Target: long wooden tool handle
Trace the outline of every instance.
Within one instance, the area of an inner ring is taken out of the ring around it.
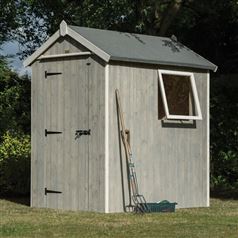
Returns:
[[[122,131],[122,138],[125,149],[126,157],[128,158],[126,158],[129,162],[129,157],[131,152],[129,146],[127,142],[126,135],[125,125],[124,120],[123,114],[121,108],[121,103],[120,98],[119,91],[120,90],[116,89],[116,93],[117,103],[119,115],[119,119]]]
[[[122,140],[124,147],[127,164],[127,166],[129,166],[130,160],[130,155],[131,153],[128,141],[127,142],[125,126],[123,114],[121,108],[121,103],[120,98],[119,91],[117,88],[115,92],[116,93],[117,109],[119,116],[119,125],[122,132],[120,136],[122,136]],[[134,196],[134,192],[135,193],[132,179],[128,167],[128,172],[129,172],[128,176],[129,182],[128,180],[129,184],[127,185],[129,185],[128,190],[129,188],[129,206],[131,206],[132,196],[131,197],[131,192],[132,192]]]

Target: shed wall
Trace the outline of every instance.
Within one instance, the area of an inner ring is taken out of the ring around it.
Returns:
[[[145,197],[148,202],[157,202],[165,199],[178,202],[178,207],[199,207],[208,205],[208,181],[208,151],[207,104],[208,100],[207,89],[207,84],[208,76],[207,72],[197,71],[194,74],[198,92],[203,119],[202,121],[190,122],[182,125],[180,121],[174,122],[164,122],[158,119],[158,66],[148,66],[141,64],[137,64],[113,63],[109,69],[109,181],[109,212],[121,212],[128,203],[128,184],[127,180],[124,148],[120,140],[116,107],[115,88],[119,89],[126,127],[130,130],[131,138],[130,138],[140,191]],[[180,70],[182,69],[160,67],[160,69]]]

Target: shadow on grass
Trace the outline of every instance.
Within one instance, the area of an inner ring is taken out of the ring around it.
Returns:
[[[213,198],[217,198],[223,200],[231,199],[236,200],[238,200],[238,190],[219,189],[218,189],[212,189],[210,193],[212,199]],[[30,206],[30,195],[23,195],[25,196],[19,195],[21,196],[13,195],[0,195],[0,199],[4,199],[8,201],[23,205],[28,206]]]
[[[29,195],[21,196],[23,195],[19,196],[14,195],[16,196],[11,195],[7,196],[1,196],[0,194],[0,199],[2,199],[12,202],[23,205],[30,206],[30,197]]]
[[[211,197],[214,198],[218,198],[224,200],[229,199],[238,200],[238,190],[221,189],[220,189],[215,189],[211,190]]]

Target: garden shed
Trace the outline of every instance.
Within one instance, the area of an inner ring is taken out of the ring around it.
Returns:
[[[177,41],[176,37],[168,38],[88,28],[68,25],[63,21],[60,25],[60,29],[54,34],[35,52],[23,64],[32,68],[32,81],[31,142],[32,146],[31,161],[31,206],[63,209],[108,212],[124,212],[129,201],[127,169],[119,125],[115,90],[119,89],[125,123],[130,132],[130,142],[137,171],[137,177],[140,190],[148,202],[157,202],[165,199],[177,202],[180,208],[209,206],[209,70],[216,71],[216,66]]]

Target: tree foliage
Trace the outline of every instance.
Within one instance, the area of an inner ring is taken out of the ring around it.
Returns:
[[[28,76],[19,77],[16,73],[10,70],[5,60],[0,58],[0,195],[13,194],[25,194],[29,193],[30,173],[30,95],[30,81]]]
[[[212,92],[211,93],[211,123],[210,121],[211,132],[211,186],[214,191],[221,193],[227,193],[227,190],[229,190],[237,196],[238,182],[238,98],[237,94],[238,90],[238,83],[237,79],[238,75],[224,75],[212,80],[211,83]]]
[[[18,2],[13,0],[1,0],[0,3],[0,44],[9,39],[13,37],[13,30],[14,30],[18,27],[17,12]]]
[[[235,0],[199,0],[195,0],[188,3],[186,2],[179,12],[176,19],[171,26],[168,33],[177,35],[182,42],[190,47],[219,66],[218,74],[237,73],[238,71],[238,67],[236,67],[238,60],[238,2]]]
[[[60,23],[63,19],[69,24],[90,27],[162,36],[176,35],[179,41],[218,65],[219,69],[216,75],[212,74],[211,95],[211,162],[212,182],[213,188],[223,186],[233,188],[238,188],[238,170],[237,165],[238,157],[237,140],[238,116],[237,96],[238,50],[238,0],[153,0],[149,1],[144,0],[42,0],[0,0],[0,43],[14,36],[21,44],[22,50],[21,58],[28,56],[52,34],[58,29]],[[22,131],[29,134],[30,126],[30,84],[27,77],[19,77],[8,68],[5,62],[1,58],[0,65],[0,131],[1,135],[9,131]],[[233,79],[219,76],[223,74],[236,75]]]
[[[19,40],[24,46],[23,51],[24,55],[28,55],[38,47],[44,39],[58,29],[60,23],[63,19],[69,24],[91,27],[102,29],[107,29],[131,32],[140,33],[146,33],[154,35],[166,35],[168,28],[172,23],[180,9],[184,1],[182,0],[154,0],[150,1],[142,0],[82,0],[58,0],[54,1],[46,0],[39,1],[35,0],[30,0],[26,1],[22,1],[23,14],[21,16],[23,22],[19,36]]]
[[[49,0],[20,0],[19,14],[21,21],[21,27],[18,33],[18,39],[22,44],[23,56],[29,55],[33,51],[50,35],[58,29],[60,22],[64,19],[67,23],[82,26],[116,30],[154,35],[167,36],[176,35],[179,40],[210,60],[219,65],[219,72],[224,73],[237,72],[238,53],[238,5],[237,0],[167,0],[150,0],[152,1],[141,0],[57,0],[53,1]]]
[[[6,61],[4,59],[0,59],[0,119],[1,123],[0,124],[0,135],[3,135],[5,131],[10,130],[14,131],[19,130],[25,133],[30,134],[30,81],[28,76],[24,76],[20,77],[14,72],[8,68]]]

